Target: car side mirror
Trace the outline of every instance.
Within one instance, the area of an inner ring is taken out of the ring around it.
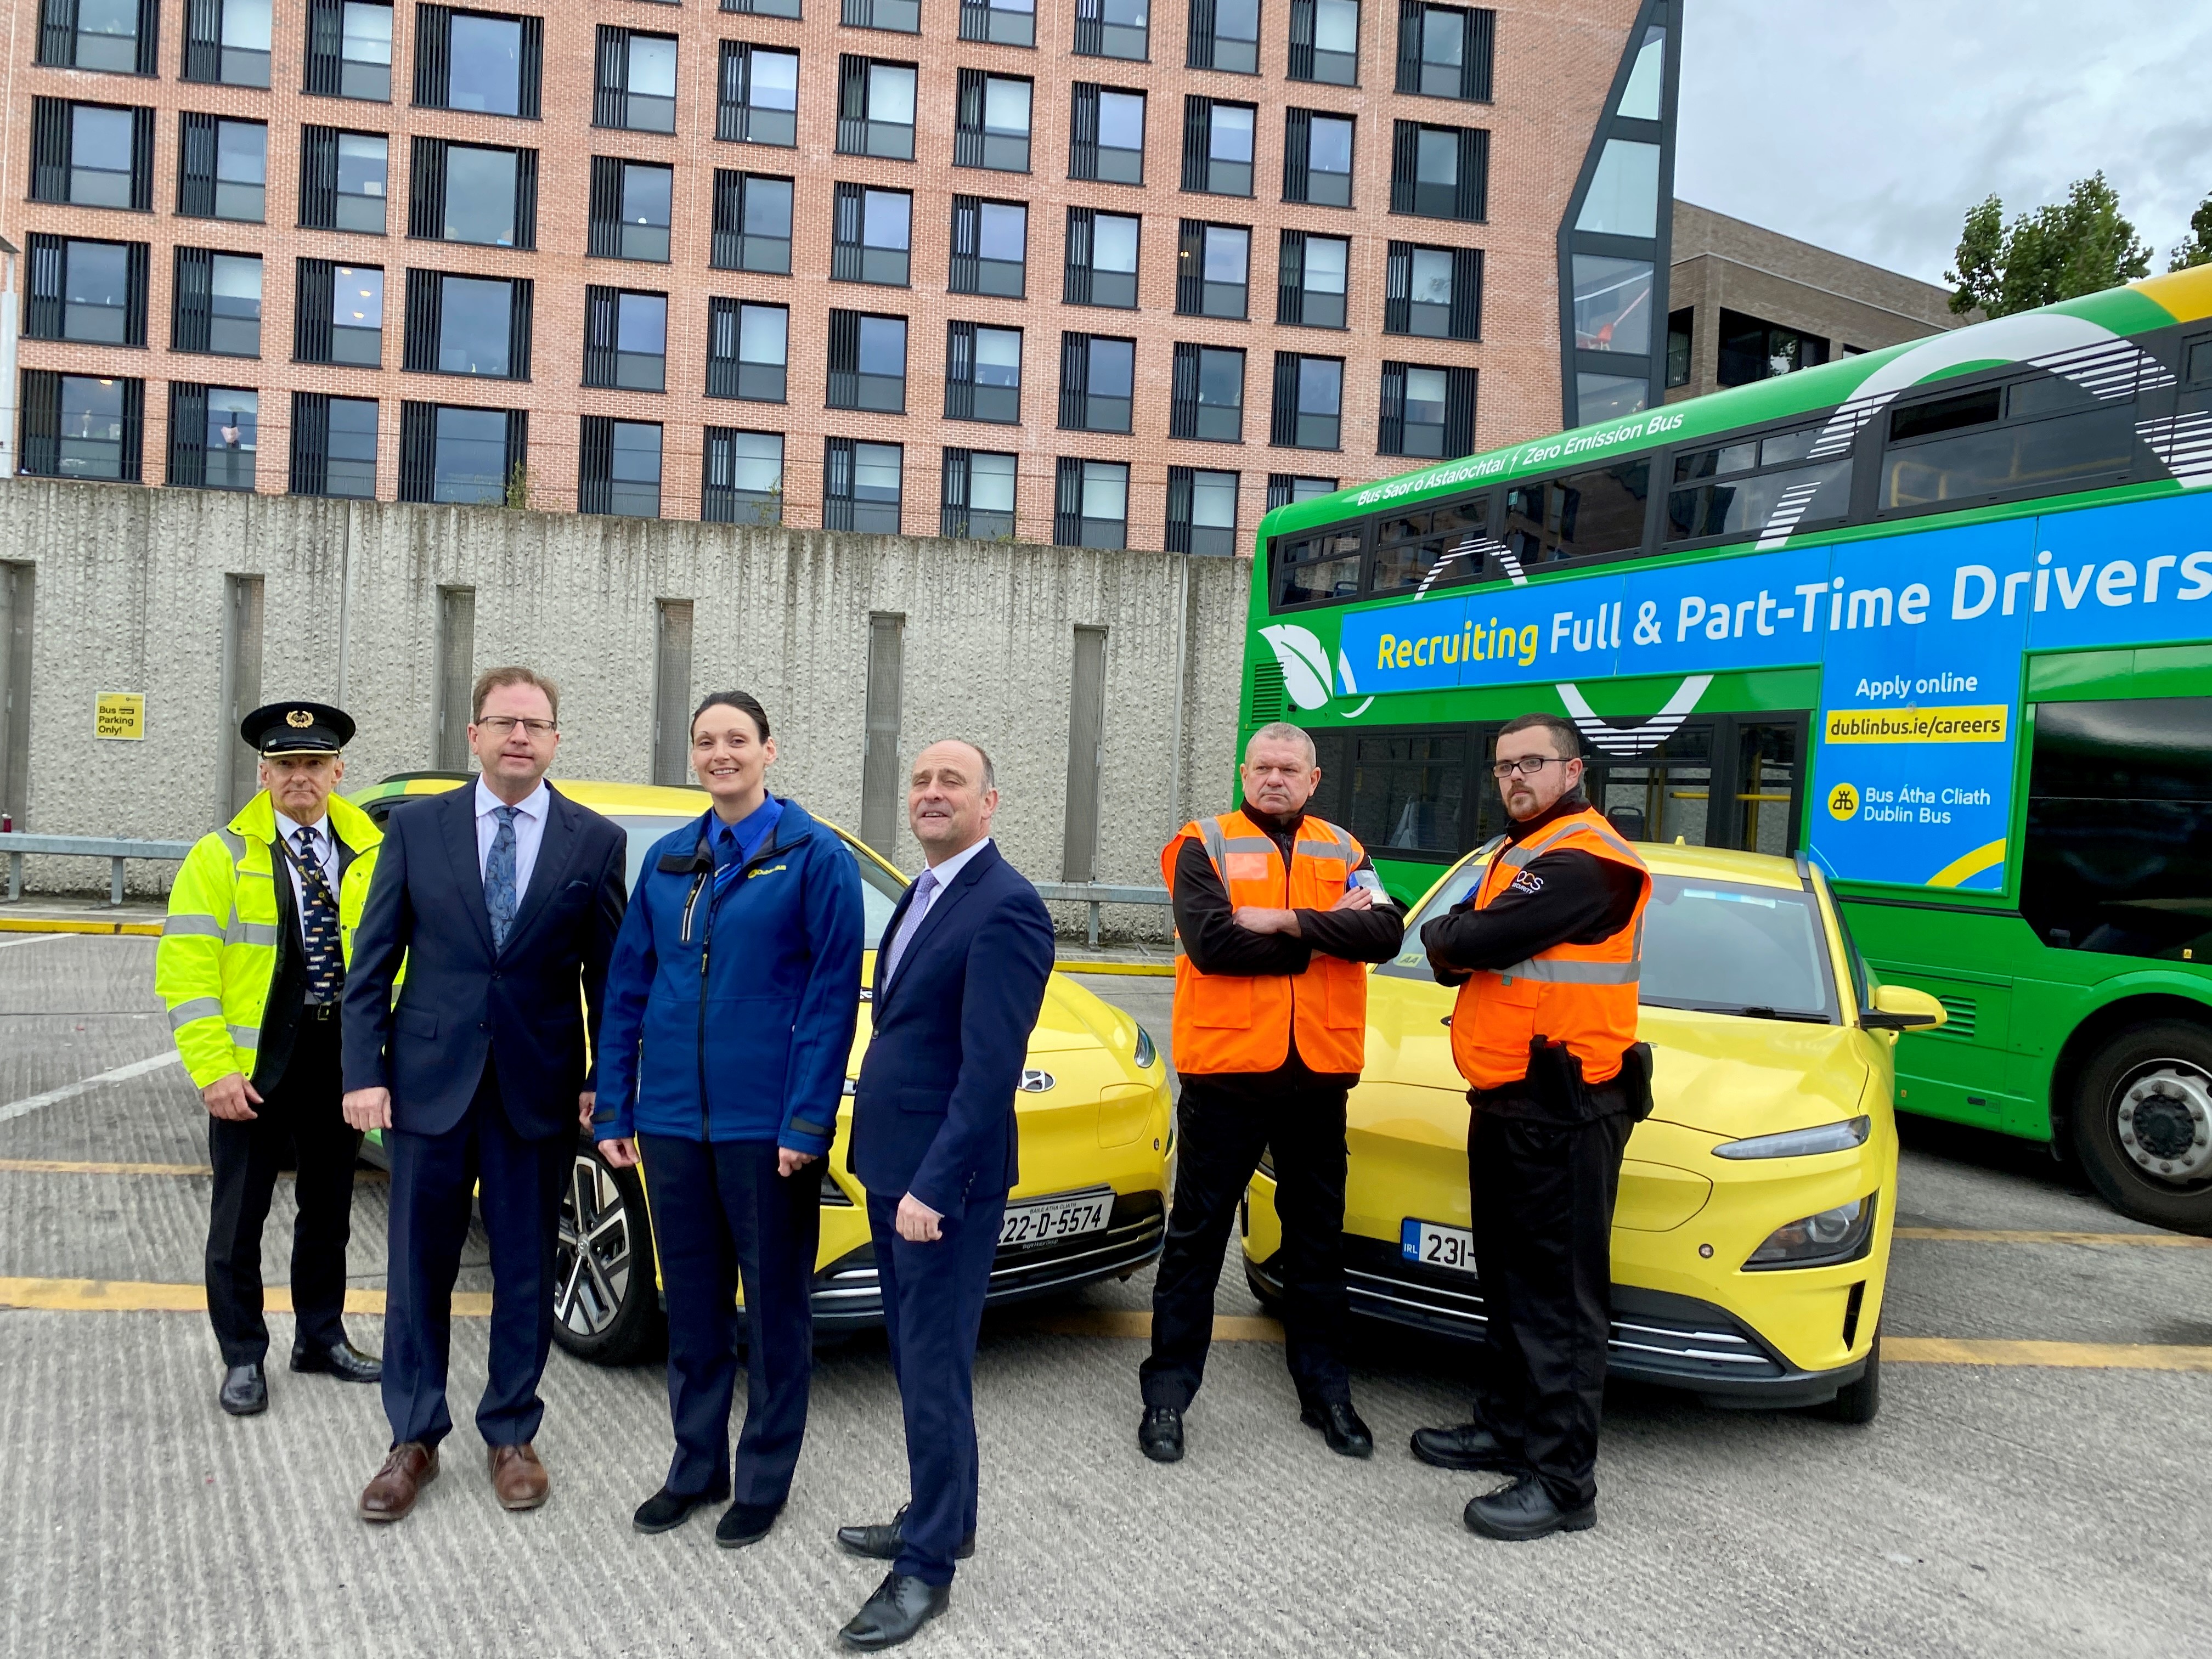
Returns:
[[[1875,988],[1871,1008],[1862,1010],[1859,1022],[1865,1030],[1895,1031],[1933,1029],[1945,1024],[1947,1017],[1940,1000],[1926,992],[1900,985],[1882,985]]]

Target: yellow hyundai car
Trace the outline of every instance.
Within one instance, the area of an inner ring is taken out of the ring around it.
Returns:
[[[1056,973],[1031,1037],[1017,1104],[1022,1182],[1010,1195],[988,1300],[1003,1304],[1135,1271],[1158,1256],[1164,1241],[1171,1118],[1167,1073],[1147,1033],[1131,1018]],[[605,1163],[588,1137],[580,1137],[560,1219],[556,1339],[572,1355],[611,1365],[647,1357],[661,1340],[662,1314],[646,1182]],[[882,1322],[882,1304],[861,1187],[849,1170],[850,1094],[870,1033],[866,988],[835,1142],[823,1168],[821,1237],[812,1297],[816,1329],[832,1333]],[[678,824],[705,811],[705,794],[692,789],[558,780],[561,793],[622,825],[628,836],[628,884],[633,890],[648,848]],[[856,858],[865,906],[864,988],[872,981],[873,953],[907,879],[861,842],[832,824]],[[469,780],[459,773],[398,774],[350,797],[380,823],[410,799],[446,792]]]
[[[1622,1170],[1613,1236],[1612,1374],[1689,1389],[1716,1406],[1823,1407],[1846,1421],[1869,1421],[1879,1405],[1879,1324],[1896,1200],[1897,1142],[1892,1115],[1893,1048],[1898,1030],[1942,1024],[1942,1006],[1923,992],[1871,984],[1821,876],[1802,860],[1680,845],[1639,848],[1653,874],[1641,976],[1641,1036],[1653,1045],[1655,1111],[1634,1129]],[[1480,1340],[1485,1319],[1472,1249],[1467,1151],[1469,1109],[1449,1042],[1455,992],[1436,984],[1418,941],[1420,926],[1468,896],[1486,860],[1471,854],[1432,886],[1408,922],[1406,951],[1370,978],[1365,1070],[1349,1102],[1346,1264],[1353,1311],[1455,1337]],[[1279,1300],[1280,1229],[1266,1164],[1248,1191],[1243,1235],[1249,1280],[1263,1304]]]

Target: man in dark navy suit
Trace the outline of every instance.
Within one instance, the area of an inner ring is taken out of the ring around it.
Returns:
[[[876,964],[872,1035],[856,1087],[850,1153],[852,1168],[865,1187],[893,1369],[901,1393],[910,1469],[910,1501],[889,1524],[841,1528],[837,1541],[851,1553],[894,1563],[882,1583],[840,1634],[849,1646],[869,1650],[902,1643],[946,1606],[956,1560],[973,1553],[979,1466],[972,1406],[972,1372],[982,1309],[1008,1192],[1018,1179],[1015,1096],[1054,957],[1051,919],[1036,890],[999,853],[988,835],[998,799],[989,757],[975,744],[951,739],[930,745],[916,758],[909,781],[908,820],[929,865],[892,914]]]
[[[527,667],[490,669],[476,682],[470,740],[482,770],[476,782],[393,813],[356,939],[343,1015],[345,1117],[356,1129],[382,1128],[392,1162],[384,1401],[393,1437],[386,1462],[362,1494],[358,1513],[372,1522],[404,1519],[438,1468],[438,1444],[453,1426],[446,1402],[451,1297],[476,1191],[488,1237],[494,1282],[488,1384],[477,1414],[495,1493],[507,1510],[529,1510],[544,1502],[550,1485],[532,1445],[544,1409],[537,1392],[551,1340],[559,1192],[593,1103],[585,1040],[585,1003],[594,1023],[625,902],[625,837],[618,826],[555,793],[543,781],[558,746],[557,688]],[[404,958],[398,1005],[391,994]]]

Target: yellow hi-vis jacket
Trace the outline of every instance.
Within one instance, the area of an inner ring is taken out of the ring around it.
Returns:
[[[167,1005],[178,1049],[196,1087],[204,1088],[233,1072],[252,1077],[263,1017],[277,959],[279,912],[273,881],[289,877],[277,869],[276,814],[270,794],[260,792],[223,828],[204,836],[186,856],[173,889],[156,957],[155,988]],[[334,794],[327,803],[331,831],[355,855],[343,872],[338,895],[342,953],[348,964],[383,835],[362,811]]]

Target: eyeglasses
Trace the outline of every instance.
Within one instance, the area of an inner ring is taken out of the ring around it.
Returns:
[[[540,738],[552,734],[558,729],[555,720],[544,719],[495,716],[483,718],[477,722],[479,728],[502,740],[520,726],[532,738]]]
[[[1517,773],[1525,776],[1533,776],[1548,763],[1565,763],[1566,757],[1553,756],[1532,756],[1511,759],[1498,760],[1490,768],[1494,777],[1502,781]]]

